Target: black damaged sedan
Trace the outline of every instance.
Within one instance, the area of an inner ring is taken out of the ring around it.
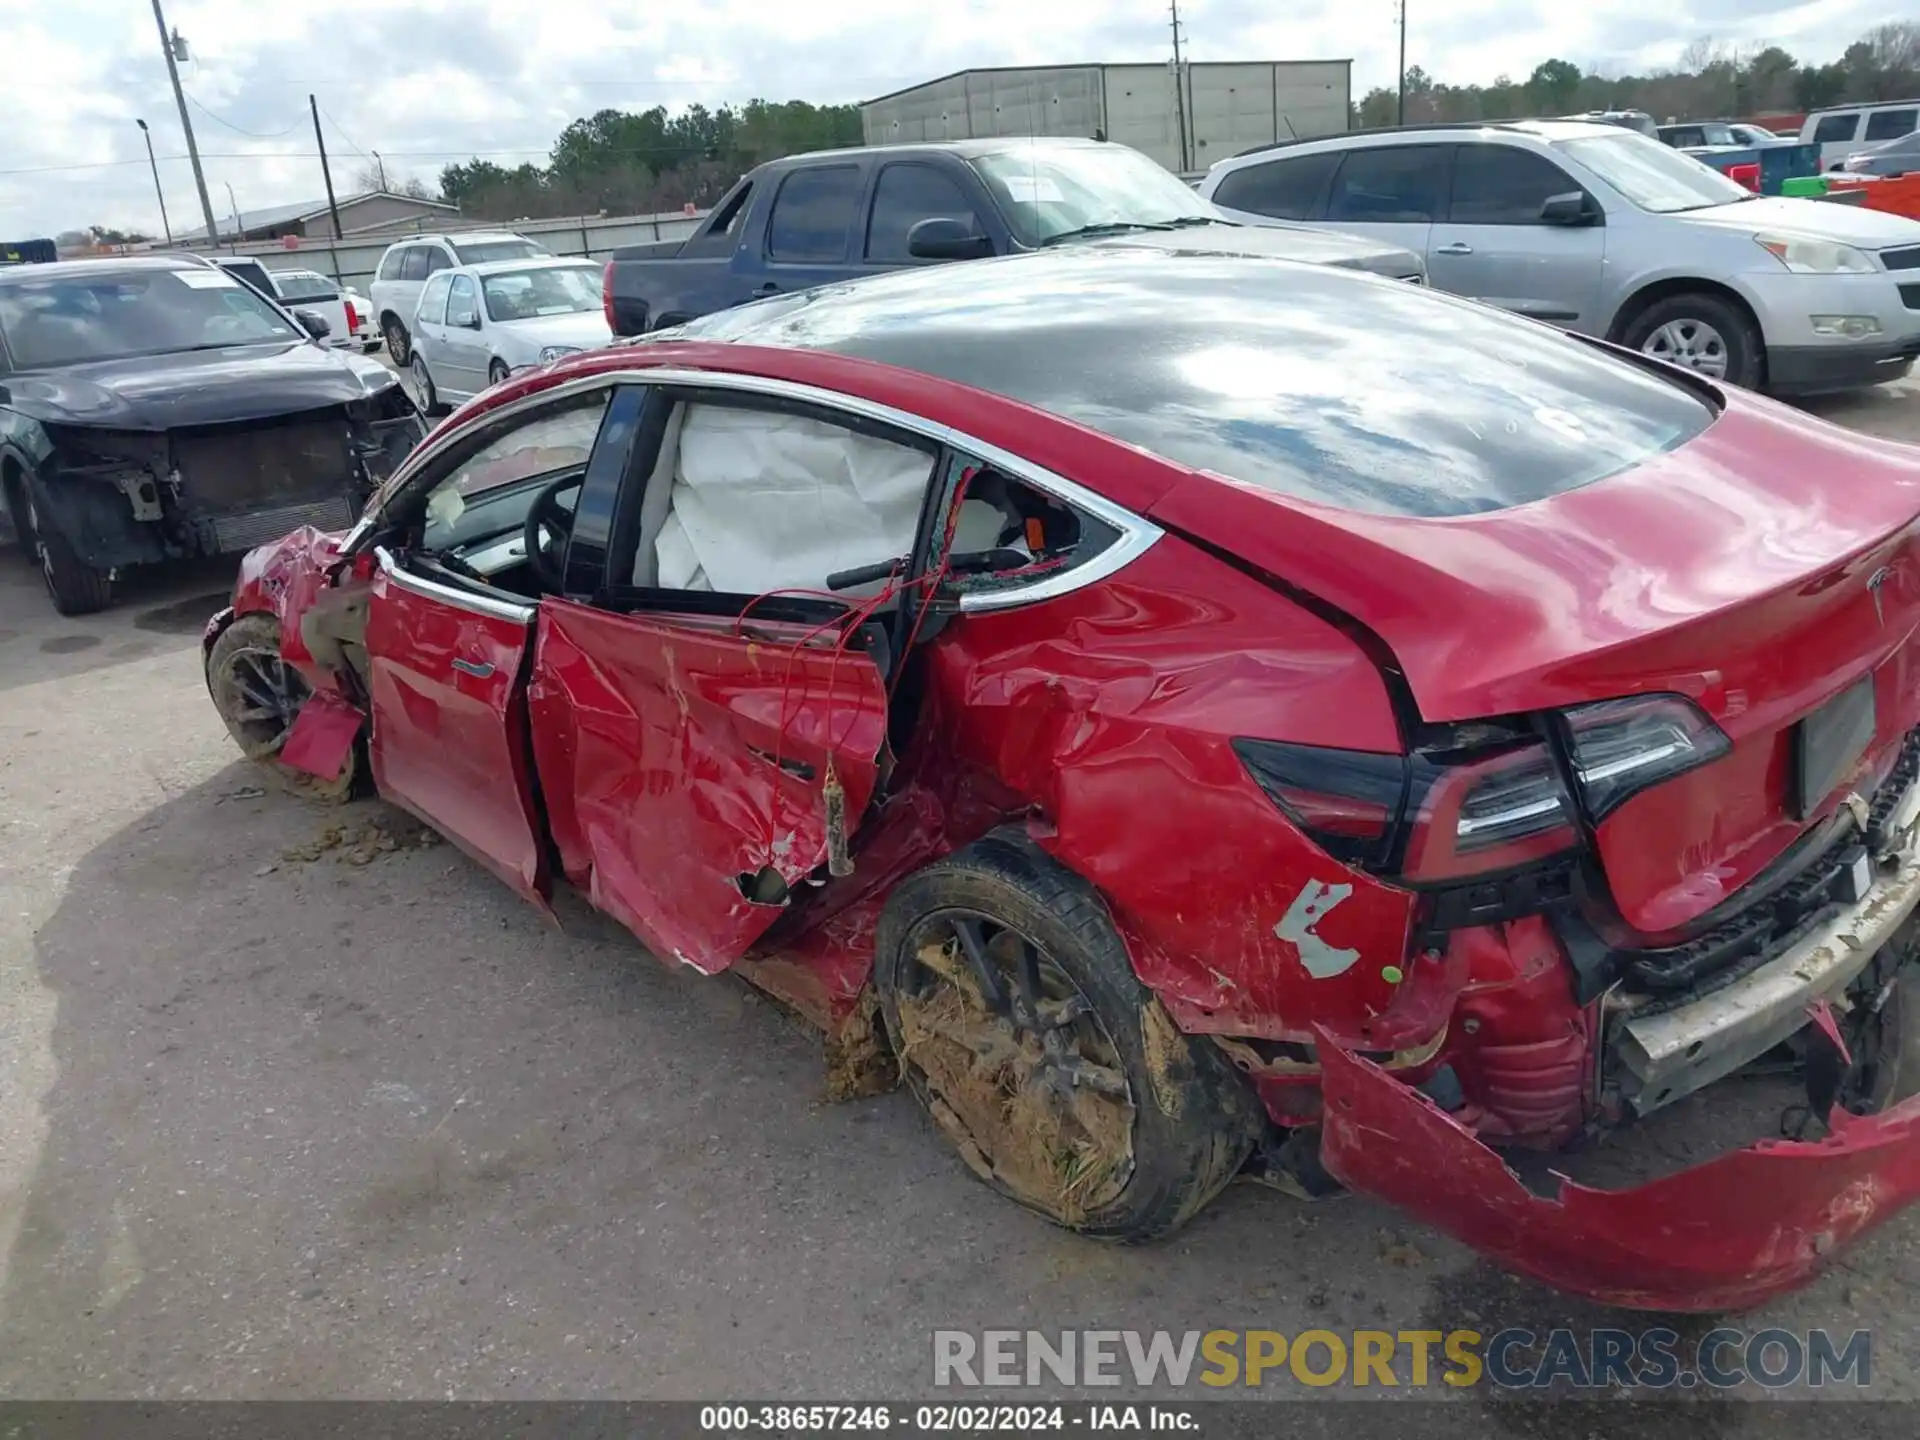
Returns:
[[[54,604],[62,614],[87,613],[110,603],[114,578],[128,567],[200,555],[242,552],[306,523],[326,530],[348,527],[373,489],[426,433],[424,423],[395,375],[377,362],[324,346],[325,318],[278,308],[217,268],[191,258],[157,256],[0,268],[0,478],[12,531],[38,561]]]

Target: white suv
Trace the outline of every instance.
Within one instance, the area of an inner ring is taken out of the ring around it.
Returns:
[[[533,240],[510,232],[468,232],[464,233],[413,236],[389,246],[383,254],[373,283],[371,298],[377,322],[395,366],[408,365],[411,353],[409,328],[426,279],[436,271],[483,262],[547,257],[550,252]]]

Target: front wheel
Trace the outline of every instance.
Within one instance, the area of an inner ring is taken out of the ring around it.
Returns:
[[[289,790],[326,803],[344,802],[358,791],[365,764],[360,744],[351,747],[339,775],[329,780],[285,765],[278,758],[299,712],[311,692],[305,678],[280,655],[280,624],[273,615],[253,614],[237,618],[217,639],[206,658],[207,685],[221,718],[244,755],[267,769]]]
[[[440,402],[427,364],[422,354],[415,352],[412,358],[410,370],[414,383],[419,406],[423,415],[431,416],[439,410]]]
[[[1763,342],[1751,319],[1735,304],[1718,296],[1701,292],[1689,292],[1662,298],[1640,312],[1627,327],[1623,337],[1625,344],[1646,354],[1694,370],[1710,379],[1756,389],[1762,381]]]
[[[1173,1231],[1206,1204],[1239,1171],[1258,1133],[1255,1099],[1211,1045],[1191,1042],[1139,980],[1096,892],[1017,831],[1000,831],[906,878],[889,897],[876,938],[875,985],[904,1079],[969,1167],[992,1188],[1064,1226],[1101,1238],[1141,1242]]]
[[[77,556],[68,540],[54,525],[43,525],[32,496],[28,491],[24,505],[25,534],[22,541],[38,560],[44,584],[57,612],[68,617],[94,613],[109,607],[112,596],[112,572],[89,565]]]
[[[383,323],[383,332],[388,353],[395,365],[408,365],[412,354],[409,335],[402,323],[396,317],[390,317]]]
[[[488,375],[488,381],[489,387],[497,386],[507,380],[509,372],[508,367],[501,361],[495,358],[489,366]]]

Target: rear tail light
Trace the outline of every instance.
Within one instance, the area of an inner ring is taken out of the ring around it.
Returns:
[[[604,320],[610,332],[617,334],[614,317],[613,278],[613,268],[610,261],[603,268],[602,296]]]
[[[1445,880],[1524,866],[1573,848],[1578,842],[1573,809],[1545,741],[1530,741],[1493,753],[1442,764],[1424,755],[1411,762],[1417,794],[1410,796],[1406,850],[1400,873],[1415,881]]]
[[[1440,882],[1516,869],[1563,854],[1579,844],[1578,818],[1595,823],[1636,793],[1720,757],[1731,747],[1725,735],[1689,701],[1660,694],[1579,706],[1559,714],[1581,803],[1577,808],[1548,740],[1514,735],[1493,745],[1405,755],[1387,755],[1242,739],[1233,742],[1254,780],[1303,832],[1336,859],[1415,882]]]
[[[1233,743],[1254,779],[1299,828],[1334,857],[1368,868],[1384,867],[1404,805],[1409,773],[1404,756],[1338,750],[1241,738]]]
[[[1694,704],[1674,695],[1648,695],[1578,707],[1563,713],[1570,737],[1573,763],[1589,818],[1597,823],[1631,796],[1655,784],[1719,758],[1731,748],[1728,738]]]
[[[358,314],[355,307],[350,299],[343,299],[344,315],[346,328],[349,335],[358,330],[360,322]]]

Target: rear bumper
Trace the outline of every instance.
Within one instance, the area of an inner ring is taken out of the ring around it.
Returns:
[[[1341,1183],[1393,1202],[1518,1271],[1608,1304],[1675,1311],[1704,1311],[1743,1307],[1801,1283],[1837,1248],[1920,1197],[1920,1096],[1870,1119],[1835,1110],[1828,1138],[1812,1142],[1769,1141],[1628,1191],[1600,1191],[1566,1182],[1556,1198],[1536,1196],[1474,1133],[1394,1075],[1344,1049],[1323,1033],[1319,1045],[1323,1105],[1322,1162]],[[1920,907],[1920,783],[1910,783],[1884,817],[1875,816],[1876,875],[1861,897],[1747,975],[1678,1006],[1639,1015],[1629,1011],[1609,1022],[1607,1065],[1627,1106],[1643,1114],[1725,1076],[1806,1026],[1811,1005],[1840,999]]]
[[[1732,983],[1677,1006],[1642,1016],[1628,1011],[1615,1023],[1609,1043],[1622,1099],[1638,1113],[1647,1113],[1712,1083],[1758,1057],[1805,1026],[1809,1005],[1839,999],[1920,906],[1920,859],[1911,836],[1920,819],[1920,784],[1909,786],[1885,824],[1892,842],[1877,864],[1878,875],[1861,899],[1821,924],[1772,959]]]
[[[1835,1113],[1832,1134],[1820,1141],[1767,1141],[1631,1190],[1601,1191],[1567,1182],[1552,1199],[1530,1193],[1496,1154],[1422,1094],[1323,1035],[1319,1043],[1324,1098],[1321,1162],[1340,1183],[1390,1202],[1512,1268],[1565,1291],[1617,1306],[1678,1313],[1742,1309],[1807,1281],[1837,1250],[1920,1198],[1920,1096],[1870,1119]]]

